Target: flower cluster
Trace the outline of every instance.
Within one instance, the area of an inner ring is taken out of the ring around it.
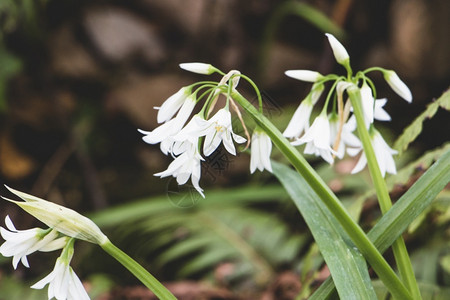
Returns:
[[[291,70],[284,72],[287,76],[299,80],[314,83],[310,92],[298,107],[283,134],[286,137],[292,139],[292,145],[305,145],[305,153],[320,156],[330,164],[334,162],[335,157],[342,158],[346,153],[352,156],[357,155],[363,148],[361,142],[354,132],[358,126],[355,115],[350,115],[353,110],[351,101],[344,98],[346,92],[357,89],[361,97],[364,126],[369,132],[377,161],[382,175],[387,173],[396,174],[396,168],[392,155],[398,153],[389,147],[379,132],[375,129],[374,120],[383,121],[391,120],[390,116],[383,108],[388,99],[376,99],[376,93],[373,82],[365,75],[372,71],[380,71],[389,85],[397,94],[408,102],[412,102],[412,96],[410,90],[400,79],[394,71],[376,67],[359,72],[352,76],[352,71],[350,65],[350,58],[344,46],[331,34],[326,34],[336,60],[340,64],[344,66],[347,71],[347,77],[331,74],[325,76],[317,72],[308,70]],[[314,106],[324,90],[324,84],[329,81],[333,82],[325,102],[324,106],[319,114],[310,125],[310,118]],[[367,163],[367,159],[364,150],[352,172],[353,173],[361,171]],[[329,110],[330,98],[334,101]],[[335,97],[331,97],[335,92]]]
[[[209,156],[222,144],[226,151],[232,155],[236,155],[235,143],[243,145],[249,138],[246,127],[241,117],[239,110],[233,100],[232,93],[238,85],[240,78],[249,79],[234,69],[226,74],[211,65],[202,63],[185,63],[180,65],[181,68],[195,73],[207,75],[218,73],[223,76],[220,82],[207,81],[195,83],[189,86],[183,87],[169,98],[159,107],[154,108],[158,110],[157,120],[161,125],[151,131],[138,130],[144,135],[143,140],[149,144],[160,144],[161,151],[166,155],[172,156],[174,160],[170,163],[167,169],[154,175],[163,178],[164,177],[173,176],[179,185],[183,185],[190,179],[194,188],[204,197],[203,189],[199,185],[201,174],[201,164],[205,157]],[[265,169],[271,172],[270,156],[272,144],[266,133],[257,127],[253,133],[251,140],[251,159],[250,170],[252,174],[257,169],[261,171]],[[231,110],[234,110],[245,129],[247,139],[235,133],[232,124]],[[225,98],[225,105],[216,111],[214,109],[221,95]],[[201,110],[191,117],[195,108],[205,98]],[[210,116],[214,111],[214,115]]]
[[[58,300],[77,300],[90,299],[80,280],[75,273],[70,265],[71,260],[74,252],[74,246],[75,238],[79,238],[100,244],[108,239],[92,221],[72,210],[22,192],[6,187],[13,193],[24,200],[25,202],[16,201],[5,198],[4,199],[17,204],[51,228],[46,229],[36,228],[25,230],[17,230],[8,215],[5,219],[6,228],[0,227],[0,232],[2,237],[5,241],[0,247],[0,254],[6,257],[13,257],[12,264],[15,270],[20,262],[26,267],[30,268],[27,256],[38,251],[47,252],[63,249],[59,258],[57,258],[55,266],[52,272],[31,287],[37,289],[41,289],[48,284],[48,299],[56,298]]]

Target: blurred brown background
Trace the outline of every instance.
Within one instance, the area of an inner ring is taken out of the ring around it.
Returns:
[[[82,211],[93,211],[139,197],[164,193],[165,186],[152,174],[166,168],[170,160],[161,154],[158,147],[143,143],[137,129],[152,130],[156,125],[156,111],[152,108],[159,105],[182,86],[204,78],[179,69],[178,64],[184,62],[208,62],[224,71],[236,69],[253,78],[265,95],[277,104],[288,115],[278,129],[283,130],[295,107],[308,91],[311,85],[285,77],[283,72],[288,69],[310,69],[343,74],[344,69],[335,63],[322,29],[293,11],[282,14],[282,7],[289,1],[259,0],[169,0],[99,1],[76,0],[6,1],[0,2],[0,25],[2,30],[0,56],[0,182]],[[331,27],[350,53],[352,67],[357,70],[378,66],[394,69],[413,91],[413,104],[407,104],[390,89],[379,74],[371,75],[378,88],[378,97],[389,97],[386,109],[394,119],[387,125],[394,139],[434,98],[439,97],[450,84],[450,2],[446,0],[340,1],[312,0],[303,2],[329,18],[337,27]],[[425,123],[424,132],[412,146],[418,154],[449,140],[449,113],[440,111],[434,119]],[[242,154],[235,160],[246,164],[232,163],[227,174],[213,183],[225,186],[248,180],[248,156]],[[25,215],[10,205],[0,203],[3,213]],[[26,216],[21,228],[35,221]],[[266,35],[272,28],[276,19],[278,25],[271,36]],[[206,179],[202,187],[214,184]],[[2,186],[0,194],[9,195]]]

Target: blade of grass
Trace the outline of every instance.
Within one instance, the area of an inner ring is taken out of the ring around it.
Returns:
[[[330,213],[317,195],[299,173],[280,163],[272,162],[273,172],[288,192],[305,220],[315,239],[331,273],[336,284],[339,295],[342,299],[377,299],[370,280],[365,261],[361,254],[351,242],[349,238],[342,229],[339,230],[338,222]]]

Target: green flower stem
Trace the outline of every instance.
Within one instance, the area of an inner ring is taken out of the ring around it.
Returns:
[[[366,128],[363,117],[362,102],[360,91],[358,87],[353,86],[347,89],[347,90],[357,122],[357,128],[359,136],[362,142],[369,169],[375,188],[381,210],[384,215],[392,206],[392,203],[390,198],[388,189],[380,171],[379,167],[367,128]],[[421,299],[420,291],[417,283],[409,256],[403,238],[400,236],[392,245],[394,254],[401,277],[413,296],[413,299]]]
[[[104,250],[124,266],[137,278],[147,287],[160,299],[166,300],[174,299],[178,299],[168,290],[152,275],[139,264],[125,253],[113,244],[107,238],[107,241],[100,245]]]
[[[375,271],[393,296],[399,299],[412,299],[410,294],[406,288],[386,261],[357,223],[355,223],[339,200],[315,171],[304,158],[290,143],[274,125],[263,115],[244,97],[238,91],[233,91],[232,98],[244,108],[261,128],[268,134],[274,144],[285,156],[310,185],[340,223],[343,228],[348,234]]]

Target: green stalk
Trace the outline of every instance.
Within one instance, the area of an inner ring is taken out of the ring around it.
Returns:
[[[296,169],[305,179],[333,214],[358,248],[378,275],[392,295],[399,299],[412,299],[410,294],[406,288],[386,261],[357,223],[355,223],[339,200],[315,171],[304,158],[290,143],[274,125],[263,115],[244,97],[238,91],[233,91],[231,95],[233,99],[243,107],[251,116],[255,121],[269,136],[276,147],[280,150]]]
[[[178,299],[168,290],[152,275],[139,264],[125,253],[113,244],[107,238],[107,241],[100,245],[104,250],[124,266],[137,278],[156,295],[160,299],[166,300]]]
[[[368,131],[365,125],[363,116],[362,101],[359,87],[353,86],[347,89],[347,90],[357,122],[357,128],[359,136],[362,142],[365,156],[366,156],[370,174],[373,181],[381,210],[384,215],[392,206],[392,204],[386,184],[382,176],[375,154]],[[409,256],[403,238],[400,236],[392,245],[394,256],[402,279],[407,287],[411,292],[413,299],[421,299],[420,291],[417,283]]]

